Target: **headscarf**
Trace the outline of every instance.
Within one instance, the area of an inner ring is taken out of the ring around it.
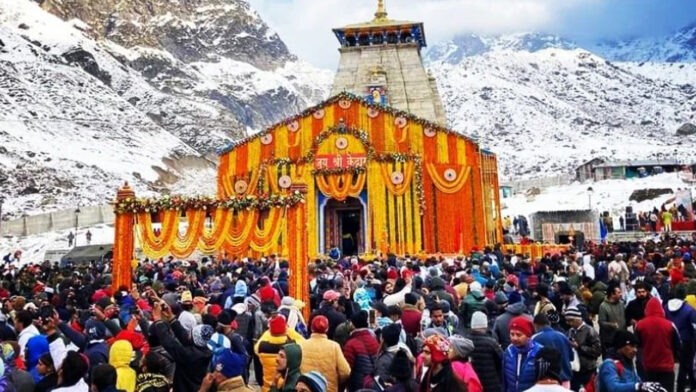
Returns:
[[[424,343],[430,350],[431,354],[431,358],[432,364],[438,364],[444,362],[448,357],[448,353],[450,349],[450,342],[445,338],[439,335],[432,335],[426,339]]]

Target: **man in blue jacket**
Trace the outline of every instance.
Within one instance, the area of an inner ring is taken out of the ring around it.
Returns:
[[[523,316],[517,316],[511,320],[509,324],[510,344],[504,352],[503,361],[503,392],[520,392],[525,391],[533,386],[536,382],[535,367],[535,361],[537,354],[542,346],[531,339],[534,329],[532,322],[527,318]]]
[[[563,387],[569,389],[571,377],[572,376],[570,363],[573,359],[573,354],[569,339],[563,334],[551,328],[547,315],[543,312],[538,314],[534,317],[534,324],[536,332],[532,339],[544,347],[550,347],[556,349],[560,354],[562,359],[560,376]]]
[[[597,392],[664,392],[664,390],[658,382],[641,382],[641,381],[633,365],[633,361],[637,353],[638,341],[634,334],[625,330],[618,330],[613,339],[613,344],[615,351],[613,359],[606,359],[600,366],[598,376],[599,380]]]

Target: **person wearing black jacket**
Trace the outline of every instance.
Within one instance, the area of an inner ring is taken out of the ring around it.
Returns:
[[[502,392],[502,362],[503,352],[496,340],[487,333],[488,321],[486,314],[480,311],[473,312],[471,323],[471,331],[465,336],[474,343],[474,349],[470,355],[473,368],[478,376],[484,391],[489,392]]]
[[[323,301],[320,308],[311,314],[309,322],[311,326],[311,321],[315,316],[320,315],[327,317],[329,324],[327,335],[329,339],[333,339],[337,327],[347,320],[346,315],[337,310],[340,294],[333,290],[329,290],[323,293]]]
[[[174,392],[184,392],[197,390],[206,374],[212,357],[212,352],[207,346],[208,341],[214,332],[212,327],[206,324],[194,326],[190,338],[182,325],[174,317],[170,309],[165,305],[164,310],[161,302],[157,302],[153,308],[152,315],[154,323],[154,331],[160,343],[173,358],[176,364],[173,389]]]

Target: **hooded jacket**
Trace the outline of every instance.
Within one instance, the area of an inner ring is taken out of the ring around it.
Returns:
[[[682,340],[688,342],[693,341],[696,337],[696,310],[682,300],[678,299],[670,299],[666,305],[666,318],[672,322],[676,327]]]
[[[34,381],[38,383],[43,377],[38,372],[36,368],[40,357],[44,354],[49,352],[49,344],[45,335],[38,335],[33,337],[28,341],[25,349],[26,367],[27,370],[31,375]]]
[[[269,329],[260,337],[255,346],[255,352],[261,363],[263,382],[262,391],[268,392],[273,384],[276,366],[276,357],[281,348],[287,344],[303,340],[303,338],[292,329],[287,329],[286,334],[280,335],[272,335]]]
[[[130,392],[134,392],[136,383],[136,372],[129,366],[134,352],[131,343],[125,340],[117,340],[111,347],[109,355],[109,363],[116,369],[117,377],[117,381],[116,388]]]
[[[665,318],[665,313],[658,299],[656,298],[651,298],[646,306],[645,314],[645,318],[637,323],[636,328],[636,335],[639,340],[639,347],[642,353],[642,359],[643,367],[646,372],[674,372],[674,356],[679,353],[681,345],[679,334],[674,324]]]
[[[475,290],[470,292],[467,296],[464,301],[461,302],[459,309],[459,313],[464,323],[464,327],[468,329],[470,328],[471,320],[473,313],[480,310],[484,309],[485,305],[486,297],[480,290]]]
[[[510,344],[509,331],[509,323],[511,319],[525,313],[526,308],[523,302],[518,302],[507,306],[506,311],[496,318],[493,328],[493,335],[503,349],[507,348]],[[532,320],[531,316],[525,316],[531,320]]]
[[[283,346],[283,348],[286,354],[286,369],[283,375],[281,385],[274,385],[270,388],[272,392],[293,392],[294,390],[300,375],[300,367],[302,360],[302,354],[301,347],[295,343],[290,343]]]
[[[211,350],[206,347],[198,347],[188,342],[184,343],[180,342],[174,335],[168,325],[165,322],[159,321],[153,324],[155,333],[161,345],[173,358],[176,364],[173,387],[173,392],[185,392],[198,390],[206,374],[212,355]],[[183,328],[178,321],[174,321],[171,325],[171,328],[178,330],[179,335],[183,332]]]

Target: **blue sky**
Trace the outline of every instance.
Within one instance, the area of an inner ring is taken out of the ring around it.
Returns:
[[[620,39],[628,37],[658,36],[668,34],[696,20],[696,0],[385,0],[390,19],[421,21],[425,23],[426,35],[429,44],[449,39],[460,33],[498,34],[533,31],[558,34],[577,41],[582,45],[601,39]],[[335,69],[338,59],[338,44],[330,29],[334,27],[370,20],[376,8],[377,0],[248,0],[270,26],[278,32],[291,51],[303,59],[322,68]]]

